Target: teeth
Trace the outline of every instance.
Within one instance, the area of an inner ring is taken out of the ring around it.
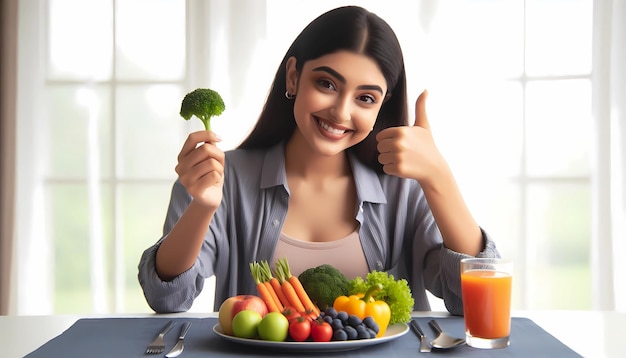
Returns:
[[[336,129],[332,127],[331,127],[324,122],[323,122],[320,120],[318,120],[318,122],[322,128],[323,128],[327,131],[333,134],[338,135],[344,134],[347,131],[343,130]]]

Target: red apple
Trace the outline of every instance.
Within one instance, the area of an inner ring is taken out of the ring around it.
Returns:
[[[252,310],[258,312],[263,317],[269,312],[264,301],[260,297],[253,295],[238,295],[230,297],[224,301],[220,307],[218,316],[221,329],[226,334],[233,335],[232,326],[232,320],[236,314],[243,310]]]

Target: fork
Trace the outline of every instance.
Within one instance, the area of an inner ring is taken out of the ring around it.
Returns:
[[[148,346],[145,353],[148,354],[159,354],[163,352],[165,348],[164,341],[163,339],[165,335],[176,323],[171,319],[168,323],[158,335]]]

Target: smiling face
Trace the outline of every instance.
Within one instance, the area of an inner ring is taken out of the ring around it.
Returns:
[[[295,58],[291,58],[287,63],[287,89],[290,94],[295,94],[294,113],[297,129],[292,140],[304,139],[314,152],[328,156],[337,154],[365,139],[373,127],[387,91],[385,78],[374,60],[363,55],[345,51],[340,51],[311,60],[305,63],[299,76],[296,70]]]

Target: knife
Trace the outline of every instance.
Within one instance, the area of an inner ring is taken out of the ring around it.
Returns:
[[[183,344],[185,336],[189,329],[191,325],[191,322],[184,322],[183,326],[182,326],[178,340],[176,344],[169,353],[166,354],[166,357],[169,358],[177,357],[183,352],[184,346]]]
[[[427,353],[431,352],[431,345],[428,341],[428,340],[418,323],[415,319],[413,319],[410,324],[413,329],[415,333],[420,339],[420,352]]]

